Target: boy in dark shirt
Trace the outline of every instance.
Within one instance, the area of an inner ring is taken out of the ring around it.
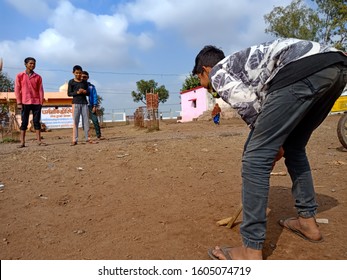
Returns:
[[[77,145],[78,141],[78,128],[81,115],[82,117],[82,123],[86,142],[88,142],[89,121],[88,112],[88,104],[87,97],[89,94],[88,87],[88,83],[82,79],[82,67],[76,64],[73,68],[74,79],[71,79],[68,84],[68,96],[73,97],[72,101],[73,123],[73,133],[72,146]]]

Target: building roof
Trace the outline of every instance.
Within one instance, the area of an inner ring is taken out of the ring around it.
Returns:
[[[62,105],[71,104],[72,97],[68,96],[67,93],[67,83],[66,83],[59,87],[59,92],[45,92],[44,95],[44,106],[54,105],[55,106]],[[15,102],[16,100],[15,93],[13,92],[0,92],[0,103],[5,103],[10,101]]]
[[[198,87],[192,88],[188,90],[185,90],[181,92],[179,93],[182,94],[196,90],[197,90],[205,87],[199,86]]]

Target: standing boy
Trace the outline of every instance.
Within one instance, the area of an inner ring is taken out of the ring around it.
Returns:
[[[220,124],[220,119],[221,109],[218,103],[216,103],[212,111],[212,117],[215,124],[218,125]]]
[[[88,112],[88,104],[87,97],[89,94],[88,87],[88,83],[82,79],[82,67],[78,65],[74,65],[73,70],[74,78],[68,82],[68,95],[73,97],[72,101],[73,123],[73,133],[72,146],[77,145],[78,141],[78,128],[81,115],[82,117],[82,124],[85,136],[85,141],[88,142],[89,121]]]
[[[21,130],[20,140],[21,144],[20,144],[19,148],[25,147],[25,138],[29,120],[30,111],[32,111],[33,117],[33,122],[36,135],[36,138],[38,145],[47,145],[41,141],[41,110],[44,99],[44,93],[42,81],[42,77],[36,73],[34,71],[36,64],[36,60],[32,57],[28,57],[24,59],[24,64],[26,68],[23,72],[17,74],[15,81],[15,92],[17,104],[18,108],[21,109],[21,121],[20,132]]]
[[[88,81],[89,77],[89,73],[86,71],[82,71],[82,79],[88,83],[89,97],[89,106],[88,104],[89,111],[89,115],[91,118],[96,134],[98,140],[102,140],[105,139],[101,136],[101,132],[97,114],[98,101],[98,97],[96,89],[94,85],[89,82]]]
[[[313,132],[323,121],[342,92],[347,82],[347,56],[333,48],[325,47],[315,42],[292,39],[279,39],[274,41],[253,46],[225,57],[222,51],[213,46],[205,46],[196,57],[193,72],[200,80],[201,85],[211,90],[215,89],[220,97],[238,112],[251,129],[242,154],[242,193],[243,215],[240,231],[243,244],[237,247],[216,247],[209,250],[209,256],[216,259],[263,259],[262,250],[266,235],[266,213],[269,191],[269,180],[274,161],[281,147],[284,151],[285,164],[292,181],[292,191],[298,216],[279,221],[283,228],[311,242],[321,242],[323,238],[315,220],[317,205],[311,171],[306,152],[306,146]]]

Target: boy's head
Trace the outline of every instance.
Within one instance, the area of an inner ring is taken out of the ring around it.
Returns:
[[[82,67],[78,65],[75,65],[73,68],[73,73],[75,77],[75,80],[80,81],[82,80]]]
[[[207,67],[213,67],[220,61],[225,58],[224,52],[220,49],[214,46],[210,45],[206,46],[200,51],[196,57],[195,61],[195,65],[192,71],[193,75],[202,74],[204,70],[204,66]]]
[[[75,71],[80,71],[82,74],[82,67],[79,65],[75,65],[73,68],[73,73],[77,72]]]
[[[210,87],[209,86],[209,78],[208,76],[211,69],[213,67],[220,61],[225,58],[224,52],[216,47],[214,46],[208,45],[203,48],[198,54],[195,59],[195,65],[192,72],[193,75],[197,75],[200,81],[200,84],[206,88]]]
[[[34,61],[32,62],[36,63],[36,59],[32,57],[28,57],[24,59],[24,64],[26,64],[30,61]]]
[[[24,59],[24,63],[27,70],[27,71],[31,71],[30,72],[34,70],[36,65],[36,61],[35,58],[31,57],[28,57]]]
[[[82,71],[82,79],[84,80],[88,80],[89,78],[89,73],[86,71]]]

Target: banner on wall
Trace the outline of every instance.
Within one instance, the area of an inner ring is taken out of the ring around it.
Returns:
[[[46,125],[48,129],[73,128],[72,107],[43,107],[41,111],[41,121]]]

